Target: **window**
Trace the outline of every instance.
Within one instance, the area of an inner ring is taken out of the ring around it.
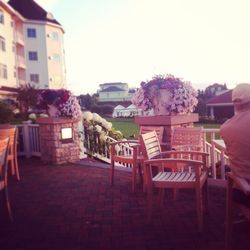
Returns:
[[[4,14],[0,9],[0,23],[4,24]]]
[[[52,32],[52,39],[55,40],[59,40],[59,36],[57,32]]]
[[[37,61],[38,59],[38,57],[37,52],[33,51],[29,51],[29,60],[33,61]]]
[[[30,81],[35,83],[39,83],[39,74],[30,74]]]
[[[61,77],[59,75],[55,75],[54,78],[54,83],[56,84],[60,84],[61,82]]]
[[[7,78],[7,65],[4,64],[0,64],[0,78],[8,79]]]
[[[6,51],[5,40],[5,38],[1,36],[0,37],[0,50],[5,51]]]
[[[27,31],[27,36],[30,38],[36,38],[36,29],[32,28],[28,28]]]
[[[60,61],[60,55],[58,54],[53,54],[52,59],[53,57],[53,61],[61,62]]]

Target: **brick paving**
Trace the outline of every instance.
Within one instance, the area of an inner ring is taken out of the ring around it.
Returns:
[[[205,225],[203,233],[197,233],[195,205],[195,194],[191,191],[181,191],[177,201],[173,201],[171,192],[166,192],[164,208],[154,208],[154,216],[151,223],[146,222],[146,198],[139,183],[135,194],[131,192],[131,172],[116,170],[115,175],[115,185],[112,189],[109,184],[109,169],[101,164],[91,160],[84,161],[80,164],[69,164],[61,166],[51,166],[43,165],[38,158],[26,159],[20,158],[20,165],[21,181],[17,182],[14,177],[10,177],[9,182],[10,197],[15,221],[11,223],[5,220],[2,211],[0,215],[0,250],[43,250],[52,249],[69,250],[122,249],[149,250],[153,249],[186,250],[219,250],[224,249],[225,189],[210,187],[209,192],[209,212],[205,217]],[[250,249],[250,226],[248,222],[234,225],[234,249]]]

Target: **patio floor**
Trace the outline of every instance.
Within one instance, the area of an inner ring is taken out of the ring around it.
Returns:
[[[27,250],[64,249],[70,250],[103,249],[134,249],[138,250],[163,249],[175,250],[184,249],[220,250],[224,249],[225,190],[213,187],[209,187],[209,212],[205,217],[205,225],[203,234],[197,232],[195,204],[195,194],[191,191],[181,191],[177,201],[173,201],[171,192],[167,192],[163,210],[155,208],[152,223],[146,223],[146,199],[139,183],[135,194],[131,193],[131,180],[129,171],[115,171],[115,185],[112,189],[109,184],[109,169],[94,161],[86,160],[79,164],[69,164],[61,166],[52,166],[44,165],[38,158],[26,159],[22,158],[19,160],[20,166],[21,181],[19,182],[13,177],[9,177],[9,189],[14,217],[14,223],[3,221],[3,213],[0,214],[0,250],[7,250],[23,249]],[[250,224],[246,222],[234,225],[233,239],[234,243],[234,249],[249,249],[250,243]]]

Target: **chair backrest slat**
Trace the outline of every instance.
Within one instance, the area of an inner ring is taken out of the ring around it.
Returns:
[[[162,126],[141,126],[140,128],[139,135],[145,134],[149,132],[156,131],[156,133],[161,144],[162,141],[163,143],[163,139],[164,127]]]
[[[155,158],[161,154],[161,148],[158,137],[156,131],[152,131],[145,134],[142,134],[141,137],[143,149],[143,152],[145,159],[151,159]]]
[[[190,145],[190,148],[194,150],[196,148],[202,149],[203,129],[203,127],[174,127],[172,131],[172,136],[171,140],[172,144],[172,148],[174,148],[177,146],[185,146]]]

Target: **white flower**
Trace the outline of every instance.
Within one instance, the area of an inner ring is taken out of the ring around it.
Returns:
[[[90,125],[88,128],[88,130],[93,130],[94,129],[93,125]]]
[[[93,120],[93,114],[91,112],[87,111],[83,113],[82,118],[87,121],[89,122],[89,121]]]
[[[41,117],[48,117],[48,115],[43,113],[42,113],[38,116]]]
[[[32,114],[29,114],[28,118],[32,120],[36,120],[37,117],[35,113],[30,113]]]
[[[111,122],[107,122],[105,125],[105,127],[109,132],[112,128],[112,123]]]
[[[102,127],[98,125],[95,125],[95,128],[98,133],[100,133],[102,131]]]
[[[108,137],[107,136],[103,131],[100,133],[100,140],[104,142],[106,141]]]
[[[102,117],[98,114],[97,113],[93,113],[93,121],[101,123],[102,119]]]

